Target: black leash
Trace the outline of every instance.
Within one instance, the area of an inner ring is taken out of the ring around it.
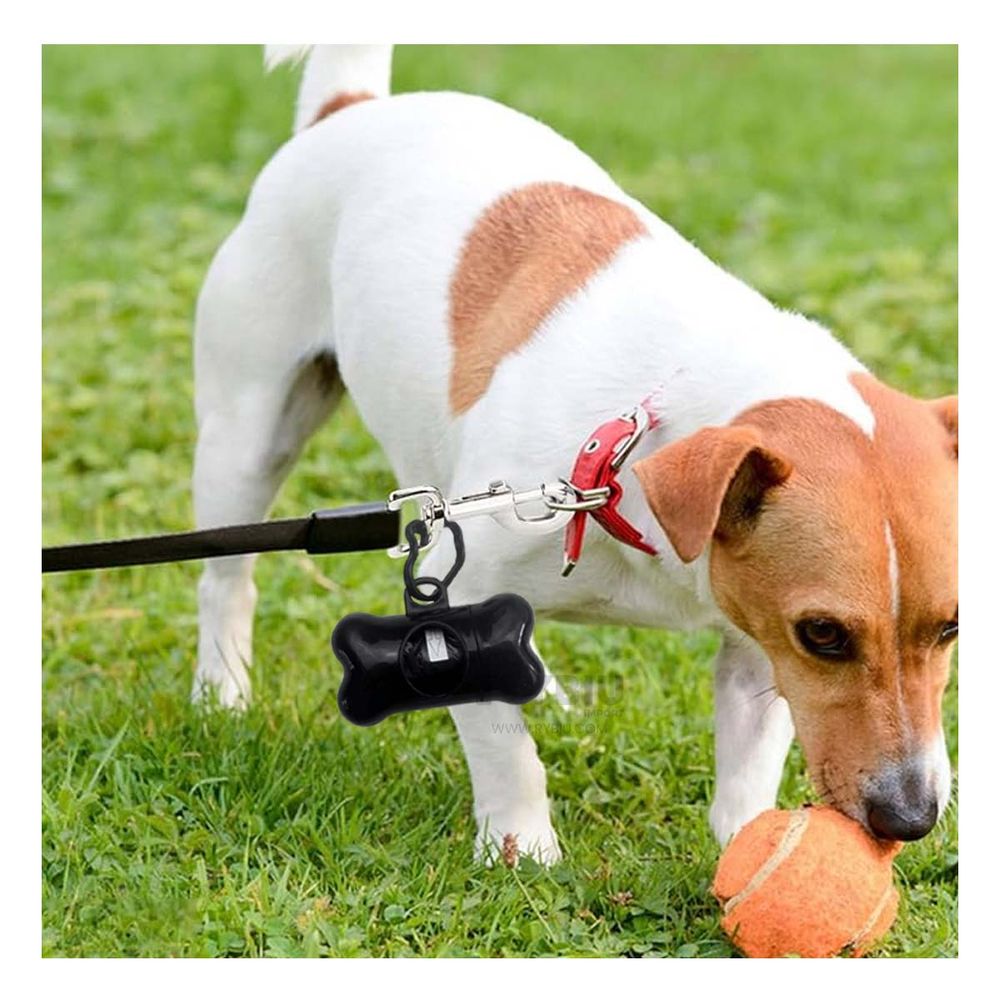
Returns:
[[[110,568],[191,560],[272,551],[304,550],[312,555],[388,549],[399,542],[399,512],[388,508],[383,501],[313,512],[307,517],[272,521],[129,539],[42,548],[42,573]]]

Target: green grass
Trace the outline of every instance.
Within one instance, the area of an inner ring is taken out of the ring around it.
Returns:
[[[253,708],[243,717],[196,714],[187,701],[195,649],[195,564],[47,578],[43,597],[43,952],[48,955],[730,955],[708,889],[718,855],[705,818],[712,790],[711,636],[542,624],[539,645],[562,680],[588,686],[595,703],[574,717],[545,700],[526,709],[548,769],[555,819],[567,860],[554,868],[480,869],[471,863],[471,795],[459,744],[445,712],[422,713],[359,731],[339,719],[334,698],[340,676],[326,645],[332,624],[346,611],[396,612],[400,601],[399,567],[377,554],[311,559],[291,554],[261,557]],[[919,395],[953,392],[956,382],[957,70],[952,48],[442,48],[399,49],[395,88],[461,89],[488,94],[550,122],[602,162],[621,183],[727,267],[779,302],[828,322],[882,378]],[[243,48],[56,48],[46,48],[43,63],[44,252],[43,521],[46,544],[188,528],[192,521],[188,485],[194,439],[190,342],[192,305],[212,253],[236,220],[254,175],[289,131],[295,79],[289,72],[263,77],[258,50]],[[904,851],[897,864],[902,913],[878,955],[957,954],[957,826],[954,806],[930,837]],[[277,503],[276,516],[381,496],[394,486],[389,467],[348,406],[314,439]],[[810,796],[799,756],[793,752],[780,800],[790,806]],[[945,699],[949,748],[957,761],[957,682]]]

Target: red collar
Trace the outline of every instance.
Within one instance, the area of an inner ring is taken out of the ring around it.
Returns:
[[[590,435],[578,453],[569,481],[581,496],[586,490],[607,489],[607,497],[603,505],[590,511],[578,510],[567,525],[565,534],[563,576],[569,576],[579,559],[582,549],[588,513],[615,539],[650,555],[657,555],[656,550],[618,510],[623,488],[617,478],[622,464],[646,431],[659,425],[659,421],[651,406],[651,397],[647,397],[634,409],[602,424]]]

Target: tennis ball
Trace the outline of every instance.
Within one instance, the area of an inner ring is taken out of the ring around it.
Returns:
[[[897,913],[898,894],[892,883],[892,861],[902,844],[874,840],[858,823],[830,807],[820,806],[789,811],[767,810],[742,828],[723,852],[711,890],[723,907],[722,926],[735,945],[748,957],[776,957],[793,954],[804,957],[827,957],[846,953],[859,956],[889,929]]]

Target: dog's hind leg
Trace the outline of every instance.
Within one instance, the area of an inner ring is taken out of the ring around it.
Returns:
[[[247,267],[234,267],[225,247],[213,267],[200,299],[196,327],[196,396],[198,435],[193,482],[196,521],[199,528],[255,521],[263,518],[307,438],[331,412],[344,392],[332,353],[321,348],[315,332],[322,313],[309,324],[301,303],[288,300],[272,281],[261,280]],[[257,593],[252,578],[255,556],[238,556],[207,560],[198,589],[199,617],[198,659],[193,690],[194,700],[216,699],[226,707],[243,707],[249,699],[253,616]]]

